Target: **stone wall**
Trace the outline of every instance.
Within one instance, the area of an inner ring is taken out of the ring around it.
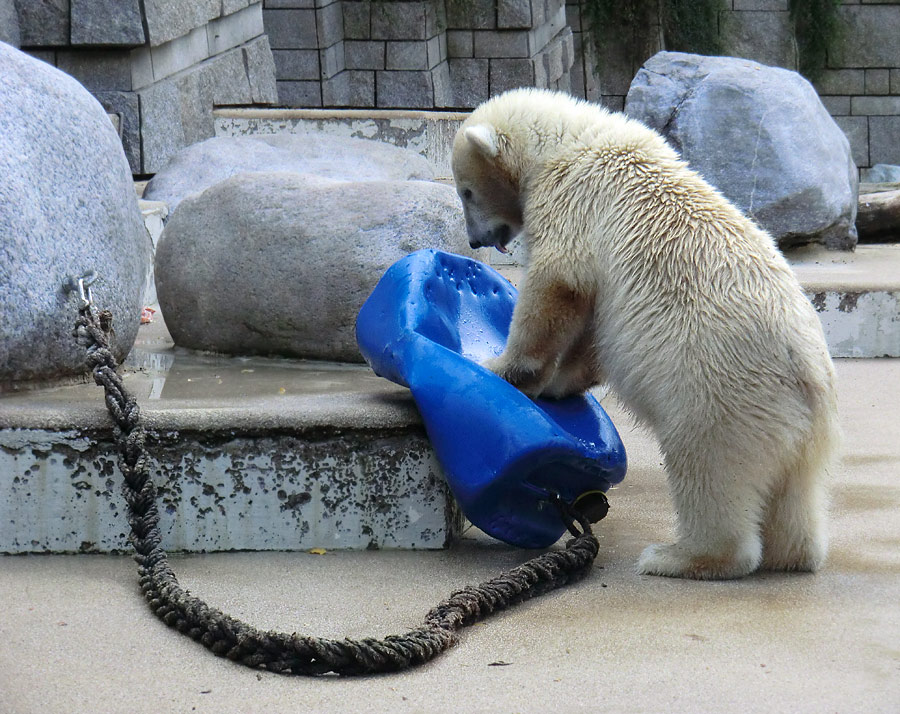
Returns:
[[[621,110],[632,78],[646,58],[665,47],[658,17],[647,16],[637,28],[609,27],[598,59],[585,19],[584,0],[0,0],[0,39],[17,45],[78,78],[118,120],[127,155],[134,173],[155,173],[178,148],[213,135],[212,107],[273,103],[304,108],[470,109],[488,97],[515,86],[556,87]],[[850,139],[856,164],[863,170],[877,163],[900,164],[900,0],[844,0],[840,10],[844,32],[815,85],[829,111]],[[786,0],[725,0],[719,26],[728,54],[796,70],[797,51]]]
[[[900,1],[876,3],[867,0],[851,2],[845,1],[840,12],[846,28],[844,36],[821,78],[816,83],[816,88],[830,112],[849,138],[856,163],[861,167],[873,166],[878,163],[900,164]]]
[[[449,62],[454,94],[454,107],[472,108],[488,97],[515,87],[534,86],[570,91],[570,71],[574,61],[574,37],[566,20],[565,0],[513,0],[497,3],[487,0],[447,0]]]
[[[598,54],[589,23],[583,0],[566,0],[567,20],[574,33],[575,61],[572,71],[571,91],[575,95],[600,103],[615,111],[623,111],[625,100],[631,81],[645,60],[664,48],[658,17],[649,16],[636,28],[621,26],[605,28],[604,38]]]
[[[15,0],[20,48],[77,78],[117,120],[122,140],[133,174],[146,174],[158,171],[179,148],[214,135],[212,106],[267,104],[277,102],[272,55],[264,32],[261,0]]]
[[[843,0],[840,16],[843,29],[841,39],[829,54],[826,66],[814,84],[826,107],[849,138],[855,163],[862,169],[879,163],[900,164],[900,0]],[[664,46],[658,19],[648,18],[644,26],[627,34],[614,28],[608,33],[599,66],[586,26],[582,4],[579,0],[567,0],[568,21],[575,34],[576,61],[572,74],[572,92],[621,111],[632,78],[642,62]],[[794,70],[798,68],[798,53],[789,13],[789,0],[727,0],[719,21],[720,32],[727,54]]]
[[[470,108],[494,94],[515,86],[540,86],[569,89],[569,73],[574,57],[573,33],[567,24],[564,0],[404,0],[264,0],[264,20],[275,60],[280,103],[294,107]]]
[[[472,108],[488,97],[515,85],[560,88],[621,111],[631,80],[646,58],[665,47],[658,16],[650,13],[637,28],[609,27],[598,58],[586,26],[583,0],[264,0],[264,20],[275,57],[280,103],[290,107]],[[878,163],[900,164],[900,0],[845,0],[840,12],[844,28],[843,38],[828,58],[828,65],[815,84],[827,108],[850,139],[856,164],[863,169]],[[791,69],[798,67],[797,47],[789,14],[789,0],[726,0],[718,24],[728,54]]]

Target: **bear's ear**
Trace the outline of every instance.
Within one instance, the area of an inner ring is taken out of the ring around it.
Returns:
[[[493,158],[497,156],[499,152],[496,131],[491,125],[480,124],[466,128],[465,133],[465,137],[474,148],[488,158]]]

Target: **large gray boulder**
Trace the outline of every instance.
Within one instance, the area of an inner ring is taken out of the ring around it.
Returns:
[[[20,46],[21,38],[17,13],[14,0],[0,0],[0,42],[4,42],[17,48]]]
[[[314,174],[333,179],[364,181],[379,180],[434,179],[434,173],[427,160],[415,152],[378,141],[340,137],[318,132],[303,134],[261,135],[249,137],[216,137],[189,146],[179,152],[148,184],[144,192],[145,199],[167,202],[170,217],[184,197],[196,194],[237,173],[288,171],[303,174]]]
[[[71,335],[77,311],[77,302],[62,290],[67,276],[94,270],[100,275],[93,291],[97,305],[114,312],[114,351],[121,360],[129,351],[139,327],[141,293],[149,265],[149,241],[140,213],[129,168],[116,132],[102,107],[77,81],[47,64],[34,59],[8,45],[0,44],[0,253],[0,383],[53,378],[84,371],[84,352]]]
[[[177,346],[236,354],[266,354],[341,361],[363,361],[356,345],[354,329],[357,312],[386,269],[409,252],[428,247],[468,254],[465,228],[456,193],[449,185],[420,181],[341,182],[295,173],[241,173],[185,200],[170,219],[159,241],[156,258],[156,286],[163,315]]]
[[[831,248],[852,249],[857,241],[855,223],[858,176],[846,137],[828,113],[810,84],[796,72],[758,64],[750,60],[661,52],[650,58],[635,76],[626,99],[625,113],[662,133],[690,165],[775,237],[781,247],[817,241]]]
[[[877,164],[864,172],[864,180],[868,183],[896,183],[900,182],[900,166],[887,164]]]

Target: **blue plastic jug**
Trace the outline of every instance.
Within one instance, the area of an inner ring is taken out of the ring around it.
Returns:
[[[545,548],[558,540],[566,526],[553,500],[586,503],[624,478],[626,467],[625,450],[613,423],[594,397],[588,395],[560,400],[531,399],[478,363],[503,351],[518,291],[493,268],[464,257],[432,250],[414,252],[389,268],[359,312],[355,331],[360,351],[375,373],[410,389],[450,487],[468,520],[491,536],[518,547]]]

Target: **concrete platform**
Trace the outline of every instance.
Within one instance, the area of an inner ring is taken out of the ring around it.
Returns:
[[[180,551],[265,550],[303,550],[313,548],[442,548],[459,533],[464,519],[450,494],[408,391],[375,376],[367,366],[280,359],[226,357],[175,349],[159,314],[154,323],[140,327],[138,340],[125,365],[125,384],[141,405],[158,490],[165,548]],[[128,552],[127,526],[113,439],[102,391],[93,381],[0,394],[0,553],[47,552]]]
[[[826,250],[820,247],[805,247],[787,252],[786,256],[818,313],[824,329],[832,357],[900,357],[900,244],[866,244],[857,246],[853,253]]]
[[[831,557],[817,575],[760,574],[735,582],[691,582],[635,575],[632,567],[645,544],[670,539],[673,519],[656,444],[613,403],[608,404],[629,451],[630,472],[622,486],[611,493],[611,514],[598,527],[602,550],[592,574],[584,582],[525,604],[464,631],[459,645],[432,663],[409,673],[353,680],[289,678],[245,669],[219,658],[155,620],[138,592],[134,564],[124,556],[0,556],[0,711],[9,714],[56,712],[315,712],[675,712],[896,713],[900,695],[900,360],[841,360],[837,363],[846,448],[833,493]],[[176,557],[173,564],[187,588],[230,613],[261,627],[334,637],[390,634],[416,626],[429,607],[465,583],[478,582],[520,562],[529,555],[470,534],[447,551],[412,552],[244,553]]]
[[[785,255],[808,297],[818,312],[832,357],[900,357],[900,244],[861,244],[852,252],[831,251],[819,246],[808,246],[786,251]],[[513,264],[493,265],[515,285],[522,279],[523,269]]]
[[[458,534],[463,520],[447,490],[408,391],[375,377],[365,366],[200,355],[174,348],[159,313],[154,324],[143,326],[129,362],[126,383],[139,399],[150,434],[162,504],[166,548],[183,551],[284,550],[385,547],[441,548]],[[113,552],[127,550],[126,529],[111,435],[99,388],[91,383],[0,394],[0,552]],[[900,356],[900,245],[860,246],[856,253],[837,253],[815,248],[792,251],[788,257],[822,319],[833,356]],[[515,284],[521,276],[521,268],[499,266]]]
[[[300,134],[312,131],[320,131],[336,136],[379,140],[418,152],[431,162],[438,180],[452,180],[450,161],[452,144],[456,131],[469,113],[463,112],[402,110],[344,109],[291,109],[229,108],[223,107],[213,111],[216,136],[237,136],[285,133]]]

